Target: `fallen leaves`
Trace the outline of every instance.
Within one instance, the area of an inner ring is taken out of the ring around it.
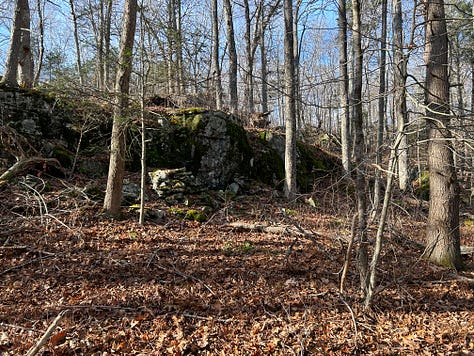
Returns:
[[[6,355],[24,354],[41,336],[51,319],[61,310],[69,309],[45,347],[50,354],[61,355],[80,354],[193,355],[262,355],[307,354],[342,355],[354,353],[379,355],[396,354],[466,354],[474,349],[474,292],[470,285],[449,277],[449,272],[421,261],[415,245],[403,244],[400,239],[388,240],[380,266],[381,291],[377,294],[372,315],[364,314],[359,303],[357,273],[352,265],[347,278],[345,300],[337,292],[338,274],[343,262],[345,248],[341,245],[350,227],[345,222],[348,209],[341,206],[341,215],[324,214],[303,203],[291,205],[281,214],[285,202],[274,198],[270,201],[271,192],[238,198],[216,211],[212,220],[203,224],[170,215],[163,226],[151,224],[141,227],[132,214],[125,221],[110,221],[101,216],[98,206],[82,206],[81,202],[57,199],[61,192],[52,191],[44,196],[55,219],[44,217],[45,230],[37,211],[20,206],[21,202],[6,203],[1,208],[1,221],[12,234],[6,238],[0,235],[3,246],[0,250],[0,352]],[[407,221],[414,237],[423,226],[418,221]],[[292,230],[301,225],[305,235],[296,240]],[[12,206],[26,215],[24,220],[12,211]],[[273,231],[254,226],[278,226]],[[244,228],[229,225],[229,221],[239,222]],[[319,201],[318,209],[322,210],[325,202]],[[307,237],[313,231],[321,232]]]

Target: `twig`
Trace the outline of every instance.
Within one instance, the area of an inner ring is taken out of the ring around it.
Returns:
[[[351,315],[352,320],[354,328],[354,349],[357,350],[358,348],[358,329],[357,324],[354,313],[352,309],[349,304],[345,301],[341,294],[339,294],[340,299],[345,305],[348,309]]]
[[[342,294],[344,291],[344,285],[349,266],[354,240],[355,238],[356,220],[358,216],[358,213],[355,213],[352,220],[351,231],[351,236],[348,247],[347,248],[344,265],[343,268],[341,275],[340,282],[340,287],[339,292]]]
[[[36,344],[36,345],[29,350],[26,356],[32,356],[36,355],[47,341],[62,318],[68,311],[67,309],[62,311],[61,311],[49,326],[47,330]]]
[[[26,328],[18,325],[10,324],[2,322],[0,322],[0,326],[3,327],[17,329],[25,331],[36,332],[42,332],[39,330],[30,328]]]
[[[286,225],[282,226],[271,225],[261,224],[254,224],[236,221],[237,222],[232,222],[226,225],[229,227],[246,230],[254,230],[263,232],[268,233],[275,233],[275,234],[288,232],[293,235],[296,235],[314,238],[314,235],[323,236],[323,234],[315,232],[305,230],[300,227],[296,226],[295,225],[296,229]]]
[[[211,321],[217,321],[225,323],[231,322],[233,320],[232,318],[226,319],[216,318],[190,314],[182,314],[184,317],[196,319]]]
[[[5,270],[1,272],[0,271],[0,275],[3,275],[14,270],[18,269],[33,263],[35,262],[44,260],[52,257],[57,255],[52,253],[46,256],[42,256],[31,260],[16,266],[14,266]],[[41,252],[44,253],[46,252]]]

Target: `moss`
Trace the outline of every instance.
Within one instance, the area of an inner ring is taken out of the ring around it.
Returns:
[[[71,168],[74,160],[74,157],[72,153],[62,146],[55,146],[52,151],[51,155],[59,161],[62,167],[69,168]]]
[[[415,193],[420,199],[428,201],[429,200],[430,190],[429,175],[429,171],[426,170],[421,173],[417,179],[413,182],[413,186]]]
[[[264,183],[274,185],[279,189],[283,187],[282,184],[284,177],[284,162],[281,157],[276,150],[274,150],[269,147],[266,147],[256,154],[255,158],[254,167],[251,171],[251,177],[260,181]]]
[[[206,220],[206,216],[203,213],[193,209],[191,209],[186,212],[185,217],[186,219],[199,222],[203,222]]]
[[[204,113],[203,109],[199,108],[189,108],[185,109],[181,109],[176,111],[171,114],[170,118],[170,122],[175,125],[182,126],[180,127],[186,128],[192,131],[196,131],[204,127],[204,125],[202,121],[204,118],[203,112]]]
[[[474,226],[474,221],[470,219],[466,219],[464,222],[464,226],[469,227],[470,227]]]
[[[168,212],[173,215],[183,216],[183,218],[186,214],[186,213],[183,209],[179,208],[176,208],[172,207],[168,209]]]

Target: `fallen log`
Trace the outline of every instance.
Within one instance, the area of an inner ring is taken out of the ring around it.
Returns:
[[[54,158],[32,157],[27,158],[23,158],[18,161],[0,176],[0,188],[1,188],[11,181],[11,180],[24,172],[29,169],[39,165],[47,166],[51,166],[61,171],[62,172],[63,170],[58,160]]]

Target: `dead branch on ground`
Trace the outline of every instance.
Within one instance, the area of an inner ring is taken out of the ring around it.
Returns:
[[[61,171],[63,170],[58,160],[54,158],[34,157],[30,157],[21,159],[17,162],[0,176],[0,188],[1,188],[10,182],[14,178],[27,170],[36,166],[36,165],[51,166]]]
[[[45,333],[43,335],[38,341],[34,347],[30,348],[30,349],[27,354],[27,356],[33,356],[37,354],[48,340],[56,327],[68,310],[67,309],[62,311],[61,311],[49,326]]]

